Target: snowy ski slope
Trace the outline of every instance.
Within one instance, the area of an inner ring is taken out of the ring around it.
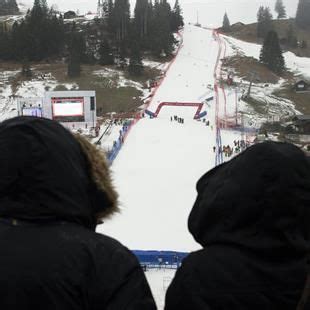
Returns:
[[[190,102],[197,103],[201,102],[214,93],[208,88],[208,84],[213,86],[212,76],[214,71],[214,67],[218,53],[218,47],[212,36],[212,32],[210,31],[192,26],[188,26],[184,28],[183,39],[183,46],[179,52],[178,56],[168,72],[165,80],[155,95],[149,108],[153,113],[161,102]]]
[[[209,127],[202,122],[192,120],[197,109],[193,107],[164,107],[156,119],[144,118],[133,127],[121,151],[113,164],[114,179],[119,192],[122,212],[98,228],[98,231],[116,238],[133,250],[163,250],[190,251],[199,248],[187,230],[187,219],[196,197],[195,183],[205,172],[214,167],[215,159],[213,148],[215,144],[214,112],[214,103],[210,102],[209,106],[205,105],[210,123]],[[184,45],[153,99],[149,109],[154,110],[160,102],[201,102],[203,97],[211,94],[208,85],[214,85],[214,68],[218,54],[218,43],[212,38],[212,32],[192,26],[186,26],[184,32]],[[170,117],[176,115],[184,118],[186,123],[171,122]],[[230,144],[236,137],[233,133],[227,133],[223,139]]]

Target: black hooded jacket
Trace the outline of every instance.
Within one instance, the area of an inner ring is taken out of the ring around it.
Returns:
[[[98,309],[120,310],[125,309],[156,309],[151,292],[138,262],[134,255],[114,239],[95,233],[96,220],[94,214],[105,207],[104,194],[98,192],[90,176],[86,157],[76,139],[65,129],[57,123],[49,120],[26,117],[20,117],[0,123],[0,310],[25,309],[63,310]]]
[[[213,169],[201,178],[197,185],[198,196],[188,221],[189,229],[196,241],[202,245],[203,249],[187,256],[167,292],[165,310],[185,309],[248,310],[295,310],[304,288],[307,272],[307,254],[309,249],[310,229],[310,166],[305,155],[296,147],[290,144],[269,142],[253,146],[231,161]]]

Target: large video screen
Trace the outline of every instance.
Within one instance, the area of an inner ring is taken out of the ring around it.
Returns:
[[[84,120],[84,98],[82,97],[76,97],[74,98],[52,98],[53,119],[56,120],[63,122],[83,122]]]

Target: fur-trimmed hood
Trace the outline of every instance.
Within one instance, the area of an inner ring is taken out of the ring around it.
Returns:
[[[98,220],[111,215],[118,210],[117,205],[117,195],[112,184],[110,173],[103,154],[85,139],[80,136],[74,136],[60,124],[51,120],[29,117],[18,117],[0,123],[0,216],[16,218],[23,220],[61,220],[79,223],[94,230]]]

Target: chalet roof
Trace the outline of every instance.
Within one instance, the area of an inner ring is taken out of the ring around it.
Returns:
[[[297,84],[301,83],[306,84],[310,84],[305,80],[297,80],[296,83]]]

